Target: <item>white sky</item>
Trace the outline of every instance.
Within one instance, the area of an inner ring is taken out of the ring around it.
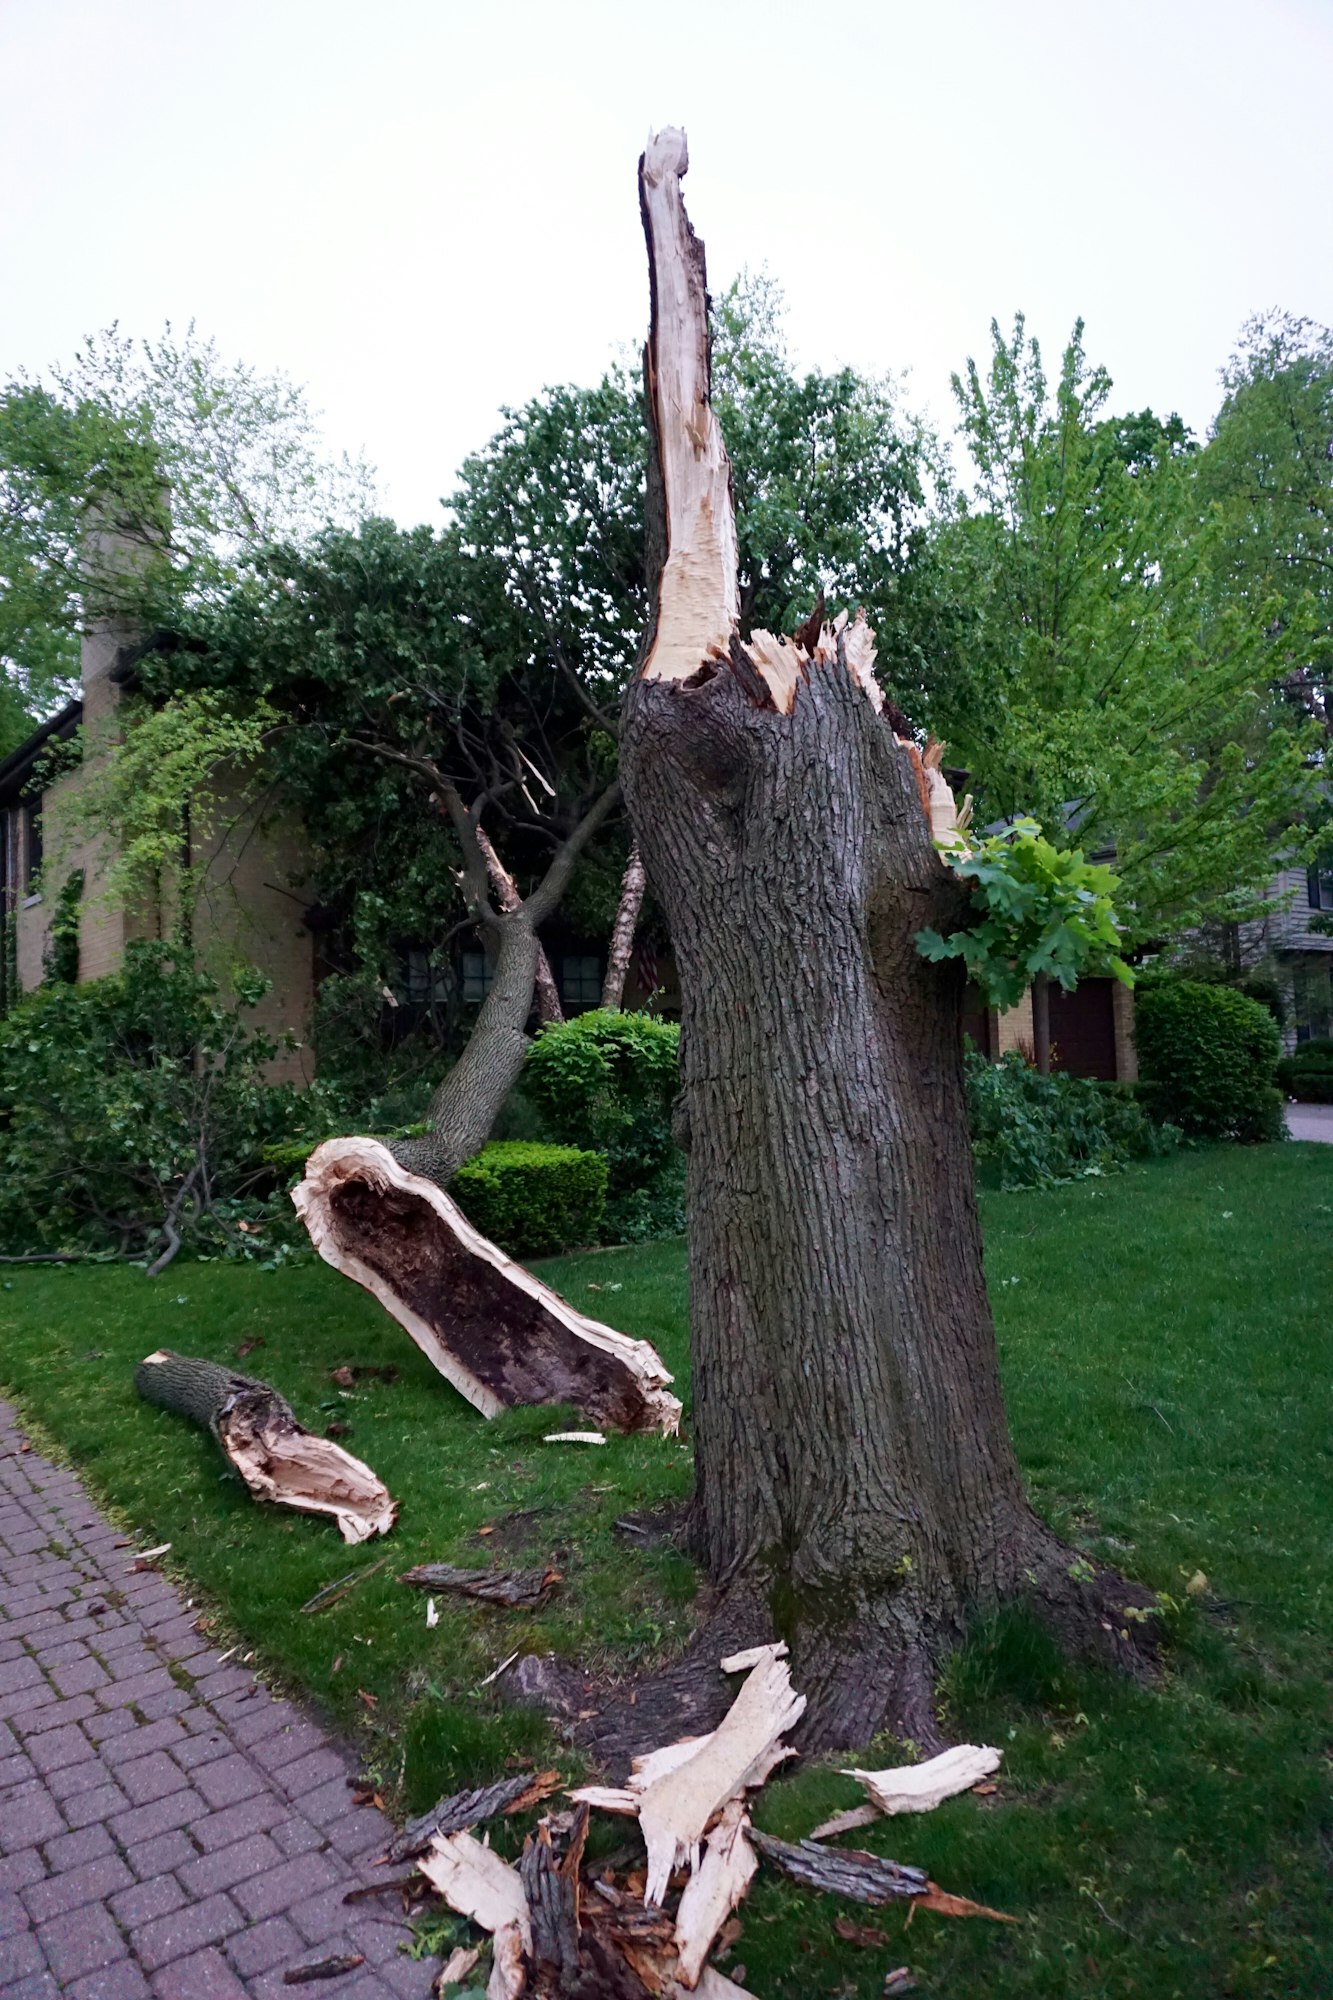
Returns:
[[[400,520],[434,519],[461,457],[492,434],[497,410],[559,380],[593,381],[616,350],[643,337],[647,286],[633,174],[649,126],[685,124],[692,148],[687,197],[718,291],[742,264],[767,267],[788,292],[790,341],[800,362],[909,372],[910,399],[952,422],[948,375],[1020,306],[1054,358],[1077,313],[1087,319],[1089,353],[1115,376],[1117,407],[1175,409],[1201,429],[1217,403],[1217,372],[1247,314],[1273,304],[1333,321],[1333,0],[766,0],[687,0],[651,7],[604,0],[0,0],[0,376],[69,355],[82,334],[117,319],[128,333],[195,319],[226,353],[307,383],[333,445],[365,449]]]

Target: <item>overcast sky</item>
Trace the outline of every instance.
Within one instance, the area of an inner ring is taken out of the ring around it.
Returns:
[[[497,410],[559,380],[589,381],[645,327],[647,288],[633,172],[649,127],[683,123],[691,141],[687,197],[716,292],[744,265],[766,268],[787,290],[790,342],[800,362],[908,372],[909,397],[951,423],[948,376],[1019,308],[1052,351],[1083,314],[1090,355],[1112,370],[1117,407],[1175,409],[1201,429],[1217,403],[1217,374],[1246,315],[1272,305],[1333,321],[1333,0],[822,0],[682,0],[655,7],[583,0],[0,0],[0,376],[68,356],[83,333],[116,320],[136,334],[194,318],[227,354],[307,383],[331,443],[368,454],[401,521],[434,520],[462,456],[492,434]]]

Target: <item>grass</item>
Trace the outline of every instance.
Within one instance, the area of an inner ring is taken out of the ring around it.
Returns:
[[[871,1912],[804,1895],[762,1870],[727,1970],[768,2000],[880,1993],[887,1967],[909,1963],[926,1994],[992,2000],[1137,1995],[1176,2000],[1327,1994],[1330,1982],[1327,1639],[1333,1602],[1333,1490],[1329,1482],[1329,1243],[1333,1228],[1333,1148],[1209,1150],[1052,1193],[982,1197],[989,1272],[1014,1435],[1035,1502],[1070,1538],[1167,1594],[1172,1645],[1165,1685],[1146,1692],[1068,1665],[1020,1613],[979,1632],[948,1672],[945,1693],[952,1730],[1005,1749],[999,1792],[869,1830],[864,1844],[927,1868],[944,1887],[1019,1915],[1017,1927]],[[657,1440],[614,1439],[597,1452],[543,1445],[552,1412],[515,1411],[487,1425],[451,1394],[372,1303],[324,1268],[190,1264],[149,1285],[137,1270],[40,1267],[7,1273],[0,1295],[0,1380],[134,1531],[173,1545],[169,1561],[272,1672],[308,1689],[350,1730],[408,1810],[502,1769],[507,1758],[566,1754],[536,1717],[505,1707],[477,1683],[510,1651],[555,1649],[619,1671],[670,1653],[689,1629],[695,1577],[684,1558],[616,1535],[617,1516],[683,1499],[691,1480],[687,1449]],[[255,1507],[225,1469],[211,1439],[133,1397],[131,1365],[158,1344],[227,1360],[261,1336],[241,1365],[276,1382],[308,1422],[337,1418],[404,1505],[390,1564],[323,1613],[297,1611],[320,1586],[377,1560],[385,1544],[348,1551],[324,1524]],[[543,1273],[579,1305],[653,1340],[679,1374],[686,1364],[684,1248],[676,1243],[553,1260]],[[440,1625],[427,1631],[423,1599],[393,1579],[422,1559],[553,1563],[566,1578],[547,1610],[531,1616],[440,1603]],[[757,1823],[792,1838],[859,1794],[832,1766],[816,1765],[765,1788]],[[340,1393],[329,1380],[337,1365],[391,1363],[400,1379]],[[837,1938],[837,1915],[881,1931],[878,1951]]]

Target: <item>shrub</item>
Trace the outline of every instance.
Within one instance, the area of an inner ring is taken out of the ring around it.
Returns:
[[[1285,1135],[1280,1094],[1274,1084],[1280,1049],[1279,1031],[1270,1013],[1258,1002],[1227,988],[1184,979],[1165,978],[1143,985],[1136,1011],[1136,1039],[1146,1099],[1154,1115],[1176,1122],[1188,1136],[1253,1142],[1279,1139]]]
[[[525,1092],[538,1109],[553,1140],[601,1152],[606,1158],[612,1197],[648,1186],[672,1159],[671,1106],[678,1089],[679,1026],[645,1014],[612,1012],[598,1009],[543,1030],[528,1055],[524,1073]]]
[[[456,1172],[448,1190],[470,1221],[486,1236],[517,1257],[547,1254],[597,1241],[607,1191],[607,1164],[596,1152],[518,1140],[491,1143]]]
[[[1313,1045],[1307,1043],[1290,1056],[1281,1058],[1277,1066],[1277,1081],[1279,1089],[1289,1097],[1306,1103],[1333,1103],[1333,1054],[1307,1053]]]
[[[277,1045],[242,1019],[265,991],[257,975],[237,979],[238,1004],[225,1005],[213,980],[166,944],[131,943],[120,973],[78,987],[56,980],[27,995],[0,1023],[0,1247],[8,1252],[101,1249],[150,1254],[168,1241],[167,1216],[183,1241],[238,1249],[244,1241],[231,1229],[260,1149],[298,1124],[295,1091],[266,1082],[264,1070]]]
[[[972,1050],[967,1057],[968,1112],[977,1162],[997,1170],[1002,1189],[1049,1186],[1076,1178],[1118,1170],[1128,1159],[1165,1153],[1179,1143],[1180,1133],[1173,1125],[1153,1126],[1132,1091],[1058,1073],[1043,1077],[1015,1051],[994,1063]]]

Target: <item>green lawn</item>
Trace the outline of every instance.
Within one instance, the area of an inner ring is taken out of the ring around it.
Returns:
[[[1333,1932],[1327,1900],[1330,1707],[1327,1677],[1333,1555],[1329,1409],[1333,1148],[1214,1149],[1052,1193],[983,1197],[989,1271],[1015,1439],[1037,1503],[1071,1538],[1171,1596],[1169,1675],[1152,1693],[1067,1667],[1020,1617],[975,1638],[946,1685],[952,1730],[1005,1749],[999,1793],[870,1830],[865,1844],[927,1868],[944,1887],[1019,1914],[1018,1928],[871,1912],[797,1893],[765,1871],[743,1910],[744,1933],[727,1967],[763,1998],[879,1994],[887,1967],[908,1963],[926,1993],[961,2000],[1015,1996],[1320,1996],[1333,1989]],[[368,1299],[320,1265],[278,1270],[181,1262],[155,1283],[120,1268],[11,1268],[0,1291],[0,1380],[110,1505],[219,1607],[219,1625],[361,1734],[368,1759],[414,1810],[456,1784],[493,1777],[508,1756],[552,1750],[542,1724],[476,1686],[514,1648],[576,1652],[604,1673],[663,1657],[689,1630],[694,1574],[679,1554],[635,1546],[612,1531],[617,1516],[687,1494],[688,1449],[656,1439],[614,1439],[598,1452],[544,1446],[551,1412],[517,1412],[487,1425],[455,1397]],[[159,1344],[233,1361],[240,1342],[263,1337],[241,1365],[275,1381],[309,1423],[337,1417],[404,1506],[392,1543],[347,1550],[327,1525],[255,1507],[205,1436],[133,1397],[132,1363]],[[555,1260],[543,1270],[575,1303],[651,1340],[685,1372],[684,1249],[671,1244]],[[393,1578],[423,1558],[482,1562],[503,1544],[502,1561],[553,1561],[566,1581],[540,1616],[440,1606],[441,1624],[428,1632],[423,1599]],[[813,1767],[765,1789],[758,1823],[791,1838],[858,1791],[831,1768]],[[378,1559],[391,1545],[393,1562],[325,1613],[294,1615],[319,1586]],[[401,1378],[341,1395],[328,1378],[337,1365],[391,1362]],[[831,1925],[840,1914],[883,1931],[880,1950],[840,1942]],[[539,1510],[488,1537],[478,1531],[523,1509]],[[1197,1571],[1209,1582],[1201,1599],[1184,1588]]]

